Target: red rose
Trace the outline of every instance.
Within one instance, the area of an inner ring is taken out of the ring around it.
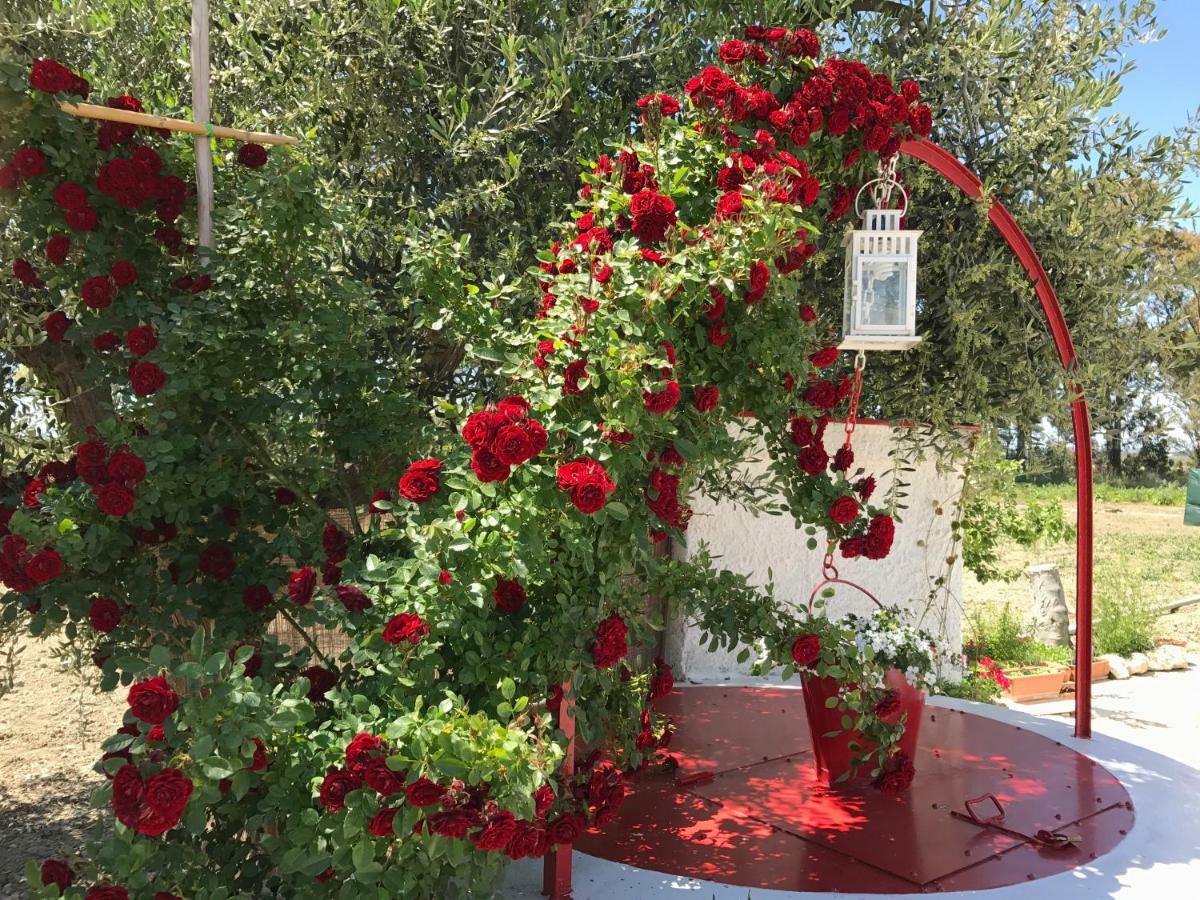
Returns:
[[[744,198],[738,189],[724,193],[718,201],[714,221],[721,221],[740,218],[744,205]]]
[[[627,636],[627,627],[620,615],[615,612],[598,624],[591,651],[596,668],[603,669],[610,668],[622,659],[628,653]]]
[[[74,872],[64,860],[47,859],[40,866],[40,878],[43,886],[56,885],[62,894],[73,883],[75,876]]]
[[[328,561],[334,563],[339,563],[346,559],[348,548],[348,536],[332,523],[325,523],[322,534],[322,545]]]
[[[45,171],[46,158],[40,150],[34,147],[24,146],[16,151],[12,158],[12,164],[20,176],[24,178],[31,178],[41,176]]]
[[[809,476],[814,476],[824,473],[829,460],[827,453],[819,443],[814,445],[802,448],[799,452],[797,457],[800,468]]]
[[[719,58],[724,62],[728,64],[736,64],[741,62],[745,59],[747,52],[747,45],[741,40],[734,39],[725,41],[720,47],[718,53]]]
[[[805,401],[819,410],[830,410],[838,404],[837,388],[833,383],[823,380],[818,380],[813,382],[807,387],[802,396]]]
[[[243,592],[242,600],[246,609],[252,611],[259,611],[270,605],[273,599],[270,589],[265,584],[258,583],[247,586]]]
[[[680,398],[680,390],[678,382],[671,380],[660,391],[643,391],[644,404],[647,410],[656,415],[662,415],[671,410],[676,406]]]
[[[496,585],[492,593],[496,608],[502,612],[509,613],[517,613],[525,603],[527,596],[526,591],[519,582],[514,579],[498,578]]]
[[[471,467],[480,482],[484,483],[500,481],[507,479],[510,473],[510,467],[498,458],[488,449],[480,448],[473,451],[471,459]]]
[[[228,580],[233,574],[236,569],[236,562],[231,548],[226,544],[219,542],[207,544],[200,553],[198,559],[198,567],[201,572],[214,579],[220,581]]]
[[[583,513],[592,514],[603,508],[609,495],[616,489],[616,485],[600,463],[585,457],[579,457],[573,461],[559,466],[557,470],[557,484],[560,489],[568,492],[574,505]]]
[[[430,630],[428,624],[417,615],[412,613],[401,613],[391,618],[383,629],[382,636],[385,642],[392,645],[398,645],[405,642],[414,645],[419,644],[423,638],[429,634]]]
[[[874,491],[876,486],[876,482],[874,476],[868,475],[856,482],[854,486],[855,491],[864,503],[870,498]]]
[[[273,495],[275,500],[280,506],[287,507],[291,506],[296,502],[297,498],[296,493],[285,487],[280,487],[275,490]]]
[[[800,317],[802,321],[809,322],[815,321],[817,317],[816,310],[811,306],[806,304],[801,306],[800,311]]]
[[[95,209],[85,206],[80,208],[67,210],[65,220],[69,228],[76,231],[92,231],[97,227],[98,217]]]
[[[517,831],[517,824],[515,818],[511,812],[502,810],[494,814],[481,830],[471,836],[471,840],[479,851],[496,851],[503,850],[514,837]]]
[[[14,275],[24,286],[37,288],[43,286],[41,281],[32,265],[26,260],[22,259],[18,259],[13,262],[12,270]]]
[[[467,808],[454,808],[436,813],[427,820],[429,829],[433,833],[444,837],[459,838],[465,838],[471,828],[478,824],[481,814],[475,810]]]
[[[743,297],[746,303],[753,305],[762,300],[765,295],[770,276],[770,271],[766,264],[760,260],[756,260],[751,266],[749,278],[749,286]]]
[[[97,598],[90,604],[89,615],[90,621],[94,629],[103,633],[110,633],[118,626],[122,619],[122,613],[119,605],[110,598]]]
[[[80,184],[73,182],[61,182],[54,191],[54,199],[58,206],[65,211],[80,210],[88,208],[88,196],[85,188]]]
[[[842,540],[840,544],[840,548],[843,558],[852,559],[862,556],[865,552],[865,539],[861,537],[849,537]]]
[[[48,583],[61,575],[63,567],[60,555],[54,549],[48,549],[35,554],[26,565],[25,573],[27,577],[37,585]]]
[[[318,798],[320,804],[329,812],[337,812],[345,807],[345,799],[348,794],[361,786],[360,779],[350,771],[343,769],[331,768],[324,778],[320,786]]]
[[[887,689],[879,698],[875,703],[873,707],[874,714],[880,717],[885,718],[899,713],[902,707],[898,690],[893,689]]]
[[[70,240],[68,236],[64,235],[55,235],[48,239],[44,247],[44,251],[49,261],[54,265],[62,265],[65,261],[70,249]]]
[[[649,692],[649,700],[659,699],[671,693],[674,686],[673,670],[661,656],[655,660],[655,669],[650,681]]]
[[[465,441],[475,450],[485,449],[490,447],[498,430],[505,424],[504,417],[498,412],[485,409],[476,412],[469,416],[463,426],[461,433]]]
[[[518,425],[508,425],[499,430],[492,445],[492,451],[499,460],[509,466],[516,466],[531,458],[533,454],[532,443],[525,429]]]
[[[129,895],[127,891],[123,886],[104,884],[98,884],[89,889],[83,900],[129,900]]]
[[[929,135],[932,127],[932,117],[930,108],[926,105],[922,104],[913,108],[909,117],[909,124],[913,131],[918,135],[925,137]]]
[[[164,831],[178,824],[194,786],[192,782],[178,768],[166,768],[146,781],[144,800],[147,807],[165,822],[169,822]]]
[[[81,287],[81,296],[84,304],[93,309],[103,309],[111,305],[114,293],[114,286],[110,277],[105,274],[88,278]]]
[[[92,345],[94,352],[99,354],[109,352],[117,348],[120,344],[120,339],[114,332],[102,332],[93,338]]]
[[[447,791],[444,787],[422,776],[407,786],[405,792],[407,802],[414,807],[421,808],[428,807],[440,802]]]
[[[41,58],[34,62],[30,71],[30,85],[35,89],[45,93],[52,94],[68,91],[74,86],[76,77],[66,66],[53,59]]]
[[[720,395],[719,389],[713,385],[693,387],[693,403],[698,412],[705,413],[711,411],[716,408]]]
[[[560,816],[548,825],[548,833],[551,841],[555,844],[569,845],[574,843],[584,831],[585,824],[582,818],[575,815],[568,814]]]
[[[715,346],[724,346],[730,340],[731,334],[728,324],[723,321],[718,321],[713,324],[710,329],[710,341]]]
[[[316,571],[311,567],[305,567],[290,574],[287,586],[287,591],[290,601],[297,606],[306,606],[311,602],[316,584]]]
[[[14,165],[10,162],[0,165],[0,189],[7,190],[15,190],[20,187],[21,182],[21,178]]]
[[[256,169],[262,167],[268,161],[268,151],[262,146],[258,144],[247,143],[241,145],[238,150],[237,157],[238,163],[250,169]]]
[[[321,666],[312,666],[299,673],[309,680],[308,699],[315,701],[324,700],[327,692],[334,687],[337,681],[337,674]]]
[[[879,776],[875,779],[874,784],[881,792],[896,794],[901,793],[909,788],[915,776],[915,768],[909,756],[902,752],[896,752],[888,760]]]
[[[709,291],[712,302],[706,306],[704,313],[706,318],[711,321],[719,320],[724,314],[726,307],[727,299],[721,291],[714,287],[710,287]]]
[[[564,370],[564,383],[562,389],[562,394],[570,396],[582,394],[584,389],[578,382],[585,377],[590,378],[586,370],[587,360],[577,360],[568,364]]]
[[[854,460],[854,454],[851,447],[843,445],[835,453],[831,469],[835,471],[842,472],[848,471]]]
[[[129,286],[136,282],[137,278],[137,271],[133,264],[126,260],[119,260],[110,268],[110,274],[117,286],[122,287]]]
[[[439,574],[439,583],[444,586],[452,583],[453,577],[451,573],[446,569],[442,569]]]
[[[372,835],[378,837],[394,837],[393,822],[396,814],[399,810],[396,808],[385,808],[378,811],[369,823],[369,830]]]
[[[112,455],[107,465],[108,474],[112,480],[128,486],[133,486],[145,479],[147,471],[144,461],[133,453],[126,450],[122,450]]]
[[[43,329],[47,336],[50,340],[59,341],[63,340],[67,331],[71,327],[72,321],[62,310],[56,310],[48,315],[43,323]]]
[[[107,515],[115,517],[122,517],[130,513],[134,507],[134,494],[125,486],[115,482],[111,482],[95,488],[98,508]]]
[[[162,725],[178,706],[179,698],[162,675],[154,678],[134,684],[130,689],[127,698],[127,702],[134,717],[143,722],[153,725]]]
[[[398,483],[398,493],[402,496],[419,504],[428,501],[438,492],[440,485],[438,474],[443,464],[439,459],[429,458],[413,462]]]
[[[824,368],[829,366],[836,362],[839,352],[838,347],[826,347],[810,355],[809,360],[816,368]]]
[[[805,634],[797,637],[793,643],[791,650],[792,660],[800,667],[809,667],[819,659],[821,652],[821,642],[819,636],[815,634]]]
[[[382,796],[391,796],[404,791],[404,780],[402,775],[393,771],[387,766],[386,757],[382,755],[377,755],[371,759],[363,766],[362,773],[364,779],[368,786]]]
[[[675,203],[672,199],[651,189],[643,189],[635,193],[631,199],[630,210],[632,217],[631,230],[636,237],[648,243],[657,243],[665,238],[668,230],[676,223]]]
[[[386,748],[385,742],[380,738],[365,732],[358,732],[346,746],[345,757],[348,769],[357,774],[361,773],[372,759],[377,758]]]
[[[843,495],[831,504],[828,511],[829,517],[837,524],[844,525],[854,521],[858,514],[859,508],[858,502],[853,496]]]
[[[894,523],[890,516],[880,515],[872,518],[869,524],[867,533],[865,537],[864,554],[868,559],[877,560],[885,558],[890,552],[894,538]]]
[[[372,607],[372,602],[361,589],[352,585],[338,585],[334,590],[339,600],[347,611],[353,613],[360,613]]]
[[[130,382],[135,394],[142,397],[151,395],[161,388],[165,382],[165,375],[159,366],[152,362],[138,361],[131,364],[129,370]]]

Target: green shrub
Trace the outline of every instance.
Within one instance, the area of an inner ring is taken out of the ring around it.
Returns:
[[[1140,571],[1102,567],[1097,569],[1094,602],[1093,635],[1094,651],[1095,655],[1112,654],[1128,655],[1153,649],[1155,630],[1159,615],[1154,600],[1143,591],[1144,580]]]
[[[966,674],[961,681],[955,682],[947,680],[939,680],[933,690],[934,694],[981,702],[994,703],[1002,692],[1000,684],[977,669]]]
[[[1024,633],[1024,624],[1020,616],[1006,603],[1002,607],[986,606],[977,607],[968,614],[968,629],[971,637],[966,650],[969,659],[991,658],[1006,668],[1017,666],[1028,666],[1043,663],[1069,663],[1073,656],[1071,648],[1051,646],[1034,640]]]

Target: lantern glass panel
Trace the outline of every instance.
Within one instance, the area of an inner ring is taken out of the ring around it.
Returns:
[[[857,320],[858,328],[870,331],[876,329],[895,330],[906,326],[906,301],[908,294],[909,262],[904,260],[878,260],[864,259],[861,264],[860,303]]]

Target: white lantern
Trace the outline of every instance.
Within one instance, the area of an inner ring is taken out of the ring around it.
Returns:
[[[916,285],[918,240],[922,231],[900,229],[900,220],[907,208],[907,195],[902,209],[872,208],[862,214],[862,227],[847,232],[845,239],[846,257],[844,314],[842,350],[898,350],[914,346],[922,340],[916,333]],[[903,189],[889,180],[884,187],[884,197],[890,187]],[[877,206],[881,195],[877,190],[875,196]]]

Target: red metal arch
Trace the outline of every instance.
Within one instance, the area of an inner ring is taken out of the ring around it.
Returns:
[[[1024,232],[1003,204],[984,195],[980,180],[956,158],[940,146],[926,140],[909,140],[901,145],[900,152],[926,164],[956,186],[970,199],[989,201],[988,216],[1030,277],[1046,318],[1060,361],[1068,377],[1067,388],[1073,394],[1072,413],[1076,457],[1077,499],[1076,618],[1076,673],[1086,673],[1076,679],[1075,710],[1075,737],[1091,738],[1091,682],[1089,677],[1092,649],[1093,531],[1093,490],[1091,428],[1088,409],[1081,391],[1071,377],[1078,366],[1078,357],[1056,293],[1040,260]]]

